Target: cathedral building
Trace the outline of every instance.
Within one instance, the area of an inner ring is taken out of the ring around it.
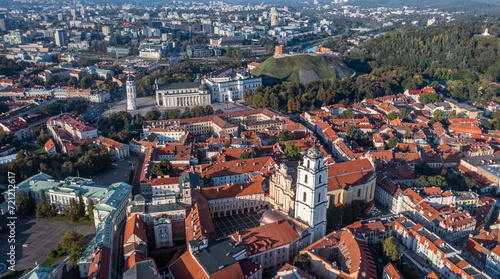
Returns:
[[[295,189],[297,177],[297,173],[293,167],[290,167],[286,164],[292,162],[286,162],[281,164],[277,170],[276,170],[275,174],[270,177],[269,184],[269,202],[272,208],[277,211],[285,215],[294,216],[295,202]]]
[[[161,85],[155,84],[156,92],[156,100],[157,106],[161,106],[169,108],[176,108],[190,106],[205,106],[211,104],[211,96],[209,92],[209,88],[207,86],[204,82],[198,79],[193,82],[184,83],[164,84]]]
[[[248,88],[253,91],[262,85],[262,78],[254,76],[248,72],[241,70],[234,72],[231,67],[227,66],[209,74],[200,79],[199,77],[193,82],[155,85],[156,93],[156,101],[157,105],[169,108],[176,108],[184,106],[204,106],[209,105],[213,102],[217,102],[234,101],[243,99],[244,93]]]
[[[311,235],[308,239],[308,245],[318,240],[326,234],[326,230],[328,199],[327,195],[328,191],[328,166],[324,164],[322,155],[318,148],[314,146],[306,151],[303,159],[298,166],[290,162],[282,163],[275,173],[270,177],[269,186],[269,202],[272,212],[266,212],[263,216],[263,220],[270,219],[276,219],[276,216],[287,216],[306,226]]]

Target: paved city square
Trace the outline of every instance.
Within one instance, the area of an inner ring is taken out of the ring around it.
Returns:
[[[18,216],[16,223],[15,235],[16,243],[16,270],[22,270],[35,267],[36,263],[41,264],[47,257],[47,253],[54,249],[63,235],[68,231],[74,230],[83,235],[86,242],[89,242],[95,235],[95,230],[94,226],[78,225],[64,222]],[[9,235],[4,235],[0,241],[0,262],[5,264],[8,258],[6,254],[9,250],[11,244],[7,241]],[[2,224],[7,224],[7,220],[5,216],[1,216]],[[27,244],[27,248],[22,246]]]

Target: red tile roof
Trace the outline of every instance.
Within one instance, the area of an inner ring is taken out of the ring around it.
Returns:
[[[51,138],[45,143],[45,149],[47,152],[51,150],[55,147],[55,144]]]
[[[402,279],[404,278],[399,272],[395,266],[391,263],[388,263],[384,268],[384,270],[390,279]]]
[[[134,214],[127,222],[126,225],[124,237],[124,245],[130,242],[140,242],[142,241],[146,243],[146,225],[144,221],[140,218],[138,214]]]
[[[89,264],[88,279],[107,279],[109,274],[110,268],[111,253],[110,248],[100,245],[94,251],[91,260],[93,261]]]
[[[174,278],[191,279],[210,279],[206,274],[203,269],[193,257],[189,251],[187,251],[178,259],[171,265],[169,267],[170,271]]]
[[[311,279],[315,278],[315,277],[305,271],[294,266],[288,263],[284,265],[278,272],[285,271],[292,271],[296,270],[296,274],[300,276],[301,279]]]
[[[311,245],[303,249],[301,253],[309,253],[315,255],[323,260],[328,269],[334,267],[330,267],[331,263],[323,259],[332,258],[334,253],[339,253],[338,259],[344,259],[343,262],[338,262],[338,266],[343,267],[342,271],[346,273],[353,278],[373,279],[377,278],[377,273],[375,264],[371,255],[371,252],[367,243],[363,236],[348,229],[343,229],[339,231],[334,231]]]
[[[185,220],[186,230],[186,243],[192,240],[205,238],[210,241],[216,239],[215,229],[213,224],[209,206],[207,200],[197,191],[192,191],[192,199],[196,200],[193,205],[190,212],[187,215]]]
[[[233,239],[246,247],[249,255],[252,255],[260,253],[286,245],[290,244],[297,240],[299,236],[286,220],[283,220],[246,230],[230,235]],[[239,239],[241,235],[241,241]]]
[[[264,190],[262,188],[262,183],[264,179],[261,175],[253,176],[254,181],[249,183],[244,183],[229,185],[209,187],[205,187],[201,189],[193,189],[196,191],[200,191],[202,196],[208,200],[226,198],[231,197],[251,195],[258,194],[264,194]]]
[[[125,261],[125,270],[128,270],[133,267],[136,263],[141,262],[145,260],[145,257],[140,254],[136,252],[133,252]]]

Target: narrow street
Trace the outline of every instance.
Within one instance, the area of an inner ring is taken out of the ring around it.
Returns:
[[[123,237],[125,228],[126,220],[124,220],[119,226],[114,235],[113,243],[112,262],[111,261],[112,269],[112,279],[118,279],[122,278],[124,264],[123,253]]]

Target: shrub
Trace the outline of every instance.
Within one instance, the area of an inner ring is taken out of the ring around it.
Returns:
[[[57,255],[57,251],[55,250],[50,251],[47,255],[48,257],[49,258],[55,258]]]

